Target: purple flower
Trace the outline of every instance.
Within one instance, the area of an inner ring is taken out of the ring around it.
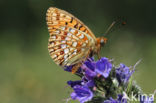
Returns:
[[[91,90],[86,86],[83,86],[77,85],[73,87],[74,91],[71,95],[71,98],[74,100],[78,100],[81,102],[79,103],[84,103],[91,100],[93,96],[93,94]]]
[[[71,66],[66,66],[64,70],[70,72],[72,72],[73,65],[69,65]]]
[[[112,96],[109,100],[105,100],[103,103],[127,103],[127,101],[124,97],[123,99],[123,95],[118,95],[118,98],[117,99],[113,99]]]
[[[81,67],[84,71],[86,78],[90,79],[94,78],[97,74],[95,71],[95,65],[96,67],[95,62],[96,61],[92,61],[94,60],[89,58],[88,60],[84,62],[84,63]]]
[[[124,64],[120,64],[120,67],[116,69],[116,76],[119,82],[120,83],[124,83],[124,84],[128,82],[129,79],[134,72],[134,70],[130,70],[129,67],[128,67],[125,65]]]
[[[93,80],[87,80],[86,78],[82,78],[82,80],[73,81],[69,80],[71,81],[67,81],[67,84],[71,86],[72,88],[77,85],[81,86],[94,87],[95,85]]]
[[[110,72],[112,68],[112,65],[108,59],[109,58],[104,57],[102,58],[98,61],[96,63],[96,67],[95,71],[99,74],[100,74],[106,78],[108,77]]]
[[[79,69],[78,73],[83,70],[86,78],[90,79],[88,80],[92,79],[98,75],[96,74],[99,74],[105,77],[106,78],[108,77],[110,72],[112,68],[112,65],[108,59],[109,58],[104,57],[102,58],[96,62],[95,62],[93,58],[88,58],[81,67],[81,69]],[[70,72],[72,71],[72,67],[74,66],[69,66],[67,67],[63,70]]]
[[[95,85],[94,80],[90,80],[86,82],[85,85],[86,86],[90,88],[90,87],[94,87]]]
[[[77,80],[79,81],[67,81],[67,84],[71,86],[72,88],[77,85],[82,85],[82,80]]]
[[[145,96],[141,96],[140,101],[140,103],[154,103],[154,98],[152,97]]]

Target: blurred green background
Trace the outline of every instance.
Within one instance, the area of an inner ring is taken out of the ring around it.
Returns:
[[[0,103],[64,103],[63,100],[69,97],[71,91],[69,87],[67,87],[66,80],[74,80],[78,79],[73,75],[69,73],[65,72],[58,66],[53,62],[48,53],[47,45],[49,36],[46,24],[45,15],[48,8],[52,6],[58,7],[71,13],[81,20],[93,31],[96,36],[102,35],[106,30],[113,20],[122,15],[127,21],[127,25],[120,29],[106,36],[109,40],[107,44],[101,51],[101,55],[106,57],[115,59],[115,64],[117,65],[122,62],[128,65],[128,66],[133,65],[140,59],[143,61],[137,66],[137,70],[134,75],[134,78],[146,93],[153,93],[154,89],[156,89],[156,47],[156,1],[152,0],[149,1],[145,0],[1,0],[0,3],[0,60]]]

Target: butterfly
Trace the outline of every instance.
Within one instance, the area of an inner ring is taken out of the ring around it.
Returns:
[[[71,14],[65,11],[54,7],[50,7],[47,11],[46,15],[46,19],[49,33],[50,35],[49,39],[48,46],[49,53],[54,62],[59,65],[63,67],[69,66],[73,65],[72,72],[75,73],[84,61],[91,56],[95,54],[99,55],[100,50],[102,46],[106,43],[107,39],[108,38],[102,37],[100,37],[96,38],[92,31],[81,21],[77,18]]]

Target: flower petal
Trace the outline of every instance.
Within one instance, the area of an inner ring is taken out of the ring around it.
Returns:
[[[96,63],[96,69],[95,70],[97,73],[103,75],[106,79],[108,77],[110,72],[112,68],[112,64],[109,62],[108,58],[104,57],[105,58],[102,58],[98,61]]]

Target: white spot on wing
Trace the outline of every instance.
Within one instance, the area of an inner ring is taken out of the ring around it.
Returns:
[[[68,60],[67,57],[64,61],[66,62]]]
[[[73,35],[71,33],[67,33],[67,36],[71,37]]]
[[[69,49],[67,48],[65,49],[64,50],[65,55],[66,54],[69,53]]]
[[[55,54],[51,56],[53,57],[51,58],[56,58],[58,56]]]
[[[56,20],[56,17],[52,17],[53,20]]]
[[[71,17],[67,15],[66,16],[67,19],[71,19]]]
[[[48,27],[48,29],[52,29],[52,27]]]
[[[72,40],[68,37],[66,37],[65,40]]]
[[[57,25],[58,23],[58,21],[53,21],[53,24]]]
[[[57,16],[57,14],[55,13],[52,14],[53,16]]]
[[[49,49],[49,52],[53,52],[55,50],[53,49]]]
[[[67,45],[66,44],[62,44],[61,47],[63,49],[67,47]]]
[[[75,49],[73,53],[74,54],[78,53],[77,52],[77,49]]]
[[[68,54],[64,55],[64,59],[65,59],[69,56],[67,55]]]
[[[80,35],[80,32],[79,32],[75,35],[78,36]]]
[[[62,25],[61,30],[65,30],[65,27],[63,26]]]
[[[74,50],[74,48],[70,48],[70,51]]]
[[[88,43],[88,40],[86,40],[86,43]]]
[[[65,16],[65,14],[61,13],[60,14],[61,17]]]
[[[75,47],[77,46],[77,42],[75,42],[77,41],[73,42],[72,46]]]
[[[83,48],[81,48],[82,53],[84,51],[86,50]]]
[[[66,41],[64,40],[62,40],[61,43],[66,43]]]
[[[73,33],[75,32],[75,30],[71,28],[68,30]]]
[[[51,42],[51,44],[53,47],[55,43],[53,42]]]
[[[59,34],[60,32],[61,31],[57,30],[52,33],[56,34]]]
[[[55,35],[50,38],[55,39],[56,39],[56,36]]]
[[[86,43],[84,43],[83,42],[82,47],[85,47],[86,45]]]
[[[82,34],[78,37],[81,39],[85,38],[84,37],[84,35]]]
[[[78,38],[74,35],[71,36],[75,39],[78,40],[80,39]]]

